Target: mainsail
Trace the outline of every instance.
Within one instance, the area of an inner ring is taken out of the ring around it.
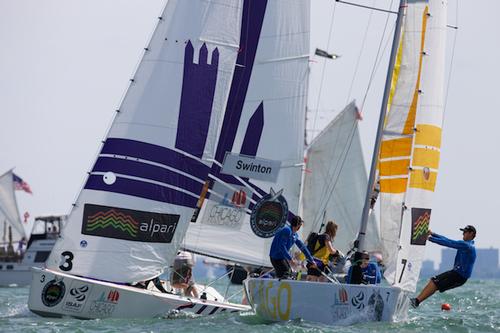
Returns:
[[[304,178],[302,198],[302,215],[306,222],[303,229],[303,235],[307,236],[312,231],[319,232],[322,224],[326,224],[327,220],[334,220],[339,226],[339,231],[334,241],[334,247],[339,249],[345,253],[353,247],[353,243],[359,230],[359,226],[363,205],[363,201],[367,185],[367,177],[361,145],[358,127],[358,110],[354,102],[351,102],[311,143],[307,149],[306,172]],[[371,214],[368,220],[366,249],[370,251],[380,250],[380,241],[377,223],[375,215]]]
[[[446,1],[409,0],[404,21],[404,25],[392,82],[392,87],[379,157],[379,170],[381,213],[381,232],[384,248],[385,276],[390,283],[409,291],[415,290],[425,250],[426,236],[430,220],[432,205],[432,198],[435,187],[439,163],[443,109],[444,58],[446,30]]]
[[[145,280],[160,274],[170,265],[178,249],[210,171],[221,142],[232,140],[226,136],[218,141],[229,97],[231,108],[236,108],[239,101],[231,100],[230,91],[244,88],[233,85],[241,74],[241,68],[251,67],[253,61],[248,53],[253,52],[251,43],[240,39],[242,23],[253,30],[264,15],[265,1],[256,2],[227,0],[208,1],[204,0],[169,0],[158,21],[156,28],[109,131],[95,163],[69,217],[68,221],[47,262],[48,268],[76,275],[117,282],[132,282]],[[252,30],[242,37],[254,39],[256,31]],[[250,20],[241,18],[250,14]]]
[[[206,195],[200,196],[198,213],[193,218],[182,246],[187,250],[240,263],[258,266],[271,266],[269,260],[269,249],[273,232],[298,211],[303,160],[303,139],[307,93],[309,49],[309,1],[296,0],[292,1],[260,0],[256,1],[244,1],[241,35],[241,45],[221,132],[215,161],[206,183]],[[256,171],[245,173],[244,168]]]
[[[10,232],[10,237],[13,242],[17,241],[26,236],[26,234],[19,215],[16,197],[15,196],[15,188],[13,179],[14,175],[11,169],[0,176],[0,231],[2,234],[0,242],[5,243],[9,241],[9,234]]]

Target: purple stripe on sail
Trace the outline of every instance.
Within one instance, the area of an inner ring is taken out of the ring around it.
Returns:
[[[240,152],[241,154],[254,157],[256,156],[259,144],[263,130],[264,122],[264,114],[263,103],[262,101],[250,119],[247,128],[242,145]]]
[[[192,175],[200,179],[206,179],[209,171],[209,167],[199,161],[181,154],[173,150],[160,146],[142,142],[127,139],[113,138],[108,138],[105,143],[100,154],[112,154],[121,155],[138,158],[162,164]]]
[[[183,79],[179,114],[176,140],[175,147],[198,157],[202,157],[208,133],[217,78],[219,54],[217,47],[212,53],[211,64],[208,64],[208,50],[205,42],[200,49],[198,64],[193,63],[194,51],[192,43],[188,40],[185,50]]]
[[[243,13],[240,38],[240,52],[237,58],[237,65],[234,72],[221,131],[215,158],[217,161],[222,162],[226,152],[232,150],[236,134],[248,88],[252,71],[267,4],[267,0],[261,0],[257,1],[245,0],[243,4]],[[219,167],[212,170],[219,170]]]
[[[191,208],[196,207],[197,199],[191,196],[177,190],[154,184],[128,179],[117,177],[115,183],[108,185],[104,183],[102,176],[90,175],[85,185],[84,189],[96,190],[108,192],[119,193],[132,196],[173,204]]]
[[[110,172],[152,180],[164,183],[184,189],[195,194],[201,193],[202,188],[202,184],[190,178],[175,172],[157,166],[151,165],[136,161],[130,160],[119,159],[108,157],[99,157],[94,166],[92,172]]]

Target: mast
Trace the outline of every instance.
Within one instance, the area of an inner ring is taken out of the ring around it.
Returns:
[[[386,78],[377,131],[374,149],[372,159],[364,206],[361,221],[360,229],[357,240],[357,254],[365,249],[365,239],[370,207],[370,203],[372,192],[375,182],[375,178],[379,153],[387,109],[388,102],[392,81],[393,72],[400,40],[402,21],[407,4],[407,0],[400,0],[399,9],[397,15],[395,31],[390,56],[388,69]]]

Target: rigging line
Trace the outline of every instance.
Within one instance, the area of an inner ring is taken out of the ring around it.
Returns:
[[[321,78],[315,110],[319,110],[319,104],[321,99],[323,83],[324,83],[325,72],[326,62],[327,64],[327,59],[323,59],[323,64],[321,74]],[[329,51],[332,35],[333,26],[335,19],[336,5],[336,1],[333,7],[332,14],[330,19],[329,36],[328,34],[327,46],[326,50]],[[314,117],[313,125],[312,129],[316,129],[317,118],[318,112],[315,112]]]
[[[375,59],[375,62],[373,66],[369,81],[360,107],[360,111],[363,112],[364,110],[364,106],[374,78],[377,71],[379,67],[382,56],[381,55],[381,47],[383,43],[384,37],[386,34],[387,29],[389,20],[389,14],[388,14],[385,22],[384,29],[382,35],[377,52]],[[387,40],[384,46],[383,51],[385,51],[388,45],[388,40],[389,42],[390,38],[387,38]],[[392,8],[394,0],[391,0],[391,2],[389,8]]]
[[[372,20],[374,9],[370,10],[368,21],[365,30],[359,53],[357,58],[353,77],[352,78],[347,97],[346,104],[350,101],[354,84],[355,81],[357,76],[362,55],[366,45],[366,42],[369,29]],[[374,4],[376,0],[372,0],[372,4]]]
[[[448,76],[448,81],[446,86],[446,90],[443,108],[443,122],[442,126],[443,128],[445,120],[449,91],[451,80],[453,69],[454,58],[458,31],[456,28],[455,30],[451,55],[450,64],[450,70]],[[457,0],[456,3],[455,19],[455,23],[457,27],[459,26],[458,21],[459,2]]]
[[[351,147],[355,132],[357,122],[355,122],[352,127],[348,142],[343,153],[343,157],[340,164],[340,168],[338,172],[334,182],[330,181],[325,187],[323,198],[325,199],[321,201],[320,208],[314,219],[314,226],[316,226],[319,218],[318,216],[319,212],[321,212],[326,209],[326,206],[330,199],[333,194],[335,188],[339,179],[340,179],[340,174],[343,169],[346,160]],[[335,166],[334,175],[336,170],[339,165]],[[326,194],[325,192],[330,192]]]

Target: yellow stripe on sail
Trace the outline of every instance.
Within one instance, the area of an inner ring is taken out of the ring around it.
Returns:
[[[408,180],[405,176],[404,178],[398,178],[380,179],[380,192],[383,193],[391,193],[393,194],[402,193],[406,192],[407,182],[408,184]]]
[[[390,140],[382,141],[380,151],[380,160],[384,159],[396,157],[405,157],[411,155],[412,139],[410,136],[405,138],[401,138]]]
[[[427,149],[423,148],[415,148],[412,163],[413,166],[427,167],[431,169],[438,169],[439,165],[440,156],[440,152],[436,150]]]
[[[392,76],[391,85],[388,101],[387,108],[387,113],[389,113],[392,103],[393,97],[395,93],[398,80],[400,71],[403,53],[403,42],[404,32],[403,30],[401,39],[400,40],[397,53]],[[386,123],[388,119],[389,118],[386,118]]]
[[[416,188],[426,190],[434,192],[437,176],[437,172],[431,171],[425,168],[423,169],[413,169],[410,174],[410,188]]]
[[[406,175],[408,174],[410,159],[408,158],[406,159],[397,160],[383,161],[379,162],[379,169],[380,175],[381,177],[388,176]]]
[[[441,146],[441,142],[442,130],[439,126],[425,124],[417,125],[417,129],[415,141],[415,145],[421,145],[430,146],[438,148],[442,147]]]
[[[426,7],[423,14],[421,44],[420,54],[419,61],[419,66],[417,80],[414,92],[413,97],[403,131],[403,134],[409,134],[413,133],[416,115],[416,111],[417,107],[419,94],[421,73],[422,69],[422,61],[424,53],[424,47],[426,27],[427,21],[428,7]]]

